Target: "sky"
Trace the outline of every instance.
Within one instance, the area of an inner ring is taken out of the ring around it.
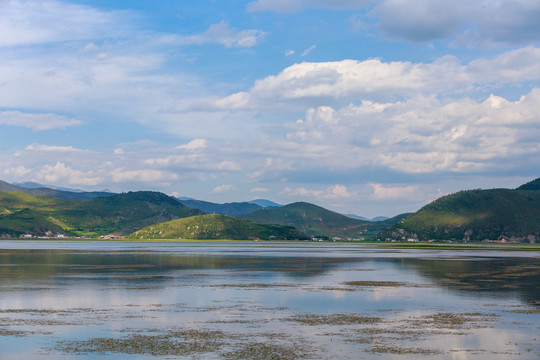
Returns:
[[[12,183],[29,181],[90,191],[107,189],[115,192],[149,190],[220,203],[264,198],[283,204],[304,200],[338,212],[371,217],[413,212],[441,196],[469,188],[513,188],[540,176],[540,4],[539,0],[200,0],[196,1],[88,0],[0,0],[0,179]]]

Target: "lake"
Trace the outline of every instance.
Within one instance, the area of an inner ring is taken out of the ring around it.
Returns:
[[[0,359],[148,359],[157,357],[169,359],[370,359],[540,359],[540,251],[500,251],[391,248],[354,244],[216,242],[0,241]]]

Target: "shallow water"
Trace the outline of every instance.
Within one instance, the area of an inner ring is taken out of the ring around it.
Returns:
[[[99,358],[123,359],[163,357],[167,358],[230,359],[334,359],[415,359],[419,357],[447,359],[540,359],[540,252],[471,251],[424,249],[382,249],[368,245],[218,242],[214,243],[11,241],[1,241],[0,246],[0,359],[46,359]]]

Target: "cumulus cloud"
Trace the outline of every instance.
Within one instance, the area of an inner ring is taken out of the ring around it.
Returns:
[[[523,156],[540,156],[540,146],[535,139],[540,135],[540,89],[533,89],[530,93],[515,101],[492,95],[482,100],[465,99],[439,99],[434,96],[418,96],[399,102],[380,103],[365,101],[358,105],[350,105],[337,110],[324,107],[309,109],[304,120],[289,124],[288,141],[297,145],[296,155],[297,161],[292,165],[300,171],[315,166],[344,169],[360,169],[366,166],[375,166],[412,174],[452,172],[458,173],[487,171],[496,168],[526,168],[530,165]],[[312,160],[312,154],[302,149],[320,143],[322,139],[331,148],[318,152],[317,160]],[[331,122],[322,114],[332,113]]]
[[[418,186],[409,185],[407,186],[386,186],[382,184],[368,184],[373,188],[373,193],[372,195],[374,199],[379,200],[409,199],[414,199],[415,196],[417,196]]]
[[[218,44],[230,48],[238,48],[251,47],[255,46],[261,42],[267,34],[262,31],[253,29],[241,30],[229,26],[227,22],[222,21],[221,23],[212,25],[203,33],[180,38],[180,43],[188,45]]]
[[[211,110],[243,110],[274,107],[277,102],[290,105],[304,106],[309,99],[330,103],[338,101],[353,101],[359,98],[386,98],[405,97],[421,93],[449,93],[463,91],[479,85],[501,85],[540,79],[540,49],[532,46],[507,52],[492,59],[476,59],[467,64],[461,64],[454,56],[446,56],[438,59],[431,63],[416,63],[399,61],[391,62],[384,62],[379,59],[371,59],[362,61],[350,60],[317,63],[307,62],[291,65],[276,75],[259,80],[246,92],[240,92],[221,98],[202,99],[192,105],[192,110],[202,109]]]
[[[16,126],[29,128],[36,131],[40,131],[56,129],[62,129],[67,127],[78,126],[82,124],[82,121],[68,118],[64,116],[53,114],[35,114],[25,113],[18,111],[4,111],[0,113],[0,124],[3,125]]]
[[[5,169],[4,172],[5,175],[10,176],[17,178],[21,178],[25,176],[31,172],[31,170],[21,165],[19,166],[13,167]]]
[[[202,139],[194,139],[188,143],[183,145],[178,146],[177,149],[183,149],[191,151],[197,151],[206,148],[206,140]]]
[[[58,162],[54,165],[43,165],[35,175],[39,179],[49,183],[67,183],[71,185],[79,185],[94,186],[103,182],[103,178],[96,176],[92,170],[85,172],[73,169],[62,162]]]
[[[346,186],[338,184],[329,187],[324,190],[320,190],[308,189],[304,187],[292,188],[288,187],[284,188],[280,194],[281,196],[285,196],[290,198],[294,198],[313,199],[317,200],[330,199],[345,199],[350,198],[357,195],[357,193],[348,191]]]
[[[213,189],[212,192],[215,193],[219,194],[229,192],[236,190],[236,188],[232,185],[220,185],[222,186],[218,186]]]
[[[129,170],[123,168],[119,168],[112,171],[112,181],[116,183],[129,182],[135,182],[133,181],[149,183],[159,181],[170,181],[178,179],[178,175],[170,172],[151,169]]]

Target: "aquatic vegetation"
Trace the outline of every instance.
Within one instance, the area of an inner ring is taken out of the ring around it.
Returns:
[[[366,324],[375,324],[381,322],[383,319],[379,317],[373,317],[356,314],[337,314],[327,315],[305,314],[299,314],[284,319],[284,320],[313,326],[324,325],[343,325]]]

